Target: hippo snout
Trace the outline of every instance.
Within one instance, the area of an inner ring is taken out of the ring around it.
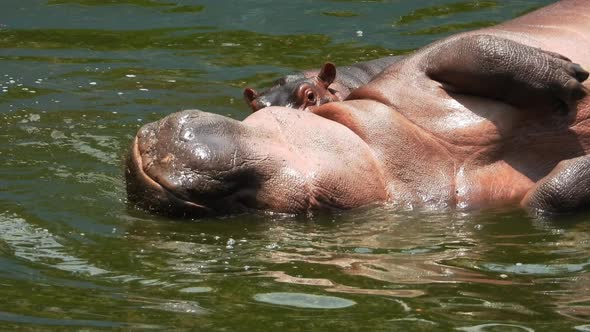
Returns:
[[[127,163],[126,181],[129,200],[140,207],[152,211],[185,215],[227,214],[246,209],[259,184],[260,176],[251,165],[251,158],[247,147],[242,146],[237,138],[244,133],[240,122],[214,114],[191,110],[171,114],[159,121],[145,125],[138,132],[133,142]]]

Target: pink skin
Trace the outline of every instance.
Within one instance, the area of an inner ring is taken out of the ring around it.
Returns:
[[[182,214],[232,213],[251,209],[298,213],[335,208],[348,209],[372,203],[388,203],[406,207],[445,208],[475,208],[502,205],[526,205],[527,194],[562,161],[587,154],[590,149],[590,98],[572,101],[568,115],[553,112],[542,105],[516,107],[495,99],[451,92],[445,85],[428,77],[421,68],[432,50],[428,47],[389,68],[368,84],[352,92],[346,101],[328,103],[304,112],[282,107],[268,107],[254,113],[241,122],[211,114],[194,111],[173,114],[150,127],[140,130],[128,162],[128,190],[131,200],[145,208],[165,213],[178,211]],[[562,54],[584,66],[590,58],[590,21],[584,13],[590,13],[590,2],[583,0],[566,0],[496,27],[460,35],[453,38],[484,33]],[[211,183],[245,183],[229,194],[210,195],[205,189],[188,186],[181,181],[192,164],[202,168],[197,172],[215,180]],[[201,156],[208,162],[194,161],[195,145],[177,143],[189,126],[179,124],[190,117],[199,139],[217,146]],[[238,165],[239,173],[210,171],[215,165]],[[179,166],[169,167],[171,152]]]

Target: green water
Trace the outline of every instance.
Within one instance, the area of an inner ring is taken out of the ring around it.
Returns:
[[[318,68],[326,59],[341,65],[391,54],[403,54],[445,35],[504,21],[552,1],[524,0],[472,1],[394,0],[368,1],[124,0],[1,0],[0,5],[0,297],[0,330],[34,331],[163,330],[254,331],[590,331],[590,214],[547,220],[528,216],[522,211],[449,212],[425,213],[376,208],[305,218],[262,215],[246,215],[194,222],[160,218],[126,207],[122,160],[129,142],[140,125],[181,109],[197,108],[241,119],[250,113],[240,94],[245,86],[262,88],[280,76],[299,69]]]

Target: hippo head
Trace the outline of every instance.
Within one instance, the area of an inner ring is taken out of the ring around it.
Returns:
[[[304,110],[309,107],[316,106],[330,102],[339,100],[332,91],[328,88],[336,78],[336,69],[334,64],[330,63],[325,63],[322,67],[318,75],[313,77],[306,77],[302,74],[294,75],[289,75],[276,81],[272,87],[260,94],[253,89],[247,87],[244,91],[244,97],[254,112],[266,107],[273,106],[283,106],[295,109]]]
[[[145,125],[138,132],[134,140],[127,162],[126,182],[129,200],[145,210],[196,217],[209,214],[214,210],[225,209],[228,214],[250,205],[247,201],[252,198],[250,194],[258,191],[261,178],[256,167],[249,167],[255,164],[263,169],[256,161],[258,157],[251,151],[250,147],[233,138],[245,135],[243,127],[237,122],[209,113],[186,111],[173,114],[159,121]],[[243,157],[248,154],[248,159]]]
[[[362,140],[345,127],[311,113],[282,107],[268,107],[241,121],[215,114],[192,110],[173,113],[158,121],[144,125],[137,133],[127,159],[126,182],[129,202],[142,209],[166,215],[197,217],[238,213],[259,210],[289,213],[296,213],[325,208],[348,208],[365,204],[383,195],[383,188],[372,152]],[[346,153],[350,149],[356,150],[355,154]]]

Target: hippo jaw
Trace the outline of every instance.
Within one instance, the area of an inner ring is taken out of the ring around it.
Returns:
[[[179,197],[146,174],[142,165],[142,159],[138,144],[137,136],[133,141],[127,160],[126,175],[126,186],[129,201],[142,209],[155,212],[182,211],[182,215],[206,215],[211,213],[210,209],[204,206]]]

